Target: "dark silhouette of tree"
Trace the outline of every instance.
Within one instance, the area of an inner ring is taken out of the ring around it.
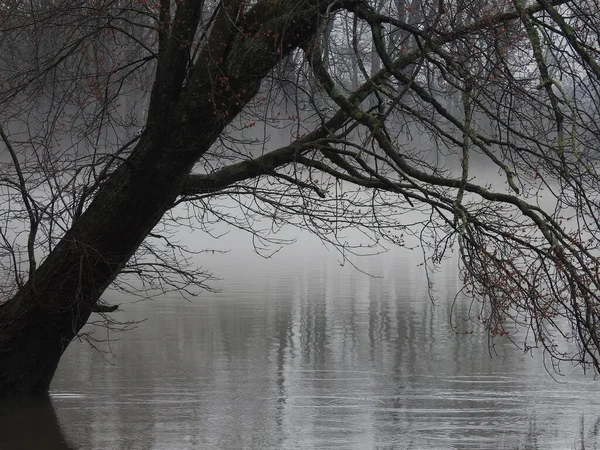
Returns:
[[[272,0],[246,1],[69,0],[36,4],[4,3],[0,13],[1,43],[0,137],[2,141],[0,256],[4,279],[0,312],[0,396],[46,393],[62,353],[95,311],[108,315],[115,307],[98,302],[108,286],[140,289],[129,276],[137,276],[147,288],[192,293],[207,282],[207,273],[189,266],[185,248],[172,239],[171,230],[193,218],[200,228],[224,221],[252,232],[260,240],[277,239],[252,226],[259,219],[306,228],[336,246],[347,247],[342,231],[358,227],[373,246],[382,241],[403,245],[408,234],[416,235],[427,255],[426,267],[437,264],[455,250],[460,256],[464,292],[482,305],[473,318],[484,322],[492,335],[511,335],[514,324],[528,329],[523,348],[542,347],[556,360],[568,359],[600,371],[598,323],[599,261],[597,148],[600,74],[598,40],[600,13],[595,2],[539,0],[535,2],[444,1]],[[558,345],[561,338],[578,344],[569,351]],[[287,143],[279,145],[267,135],[287,136]],[[251,132],[258,123],[268,135]]]
[[[12,398],[0,400],[0,430],[2,434],[2,445],[5,450],[19,450],[29,448],[34,448],[42,450],[70,450],[72,447],[68,442],[64,435],[51,400],[48,396],[42,396],[38,398],[16,399]]]

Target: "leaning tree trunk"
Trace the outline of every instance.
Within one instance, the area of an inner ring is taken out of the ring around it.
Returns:
[[[327,2],[281,0],[260,2],[243,15],[231,8],[244,8],[241,1],[226,2],[214,23],[209,41],[190,74],[188,65],[189,49],[182,42],[191,42],[198,24],[197,10],[202,1],[179,2],[172,29],[161,32],[157,73],[150,103],[147,128],[130,157],[113,173],[86,210],[77,220],[23,288],[0,308],[0,396],[22,396],[46,393],[62,353],[85,324],[101,294],[112,282],[148,234],[174,202],[195,162],[206,152],[222,131],[258,91],[261,81],[287,53],[313,37]],[[234,24],[231,19],[237,15],[240,19]]]

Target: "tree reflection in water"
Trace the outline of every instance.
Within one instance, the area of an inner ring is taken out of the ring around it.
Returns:
[[[63,434],[53,404],[48,395],[42,397],[22,399],[7,399],[0,401],[0,441],[2,450],[75,450],[68,443]]]

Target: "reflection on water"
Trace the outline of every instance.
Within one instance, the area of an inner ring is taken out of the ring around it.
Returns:
[[[385,258],[371,261],[369,271],[385,278],[371,278],[328,261],[265,266],[261,271],[232,268],[233,274],[219,273],[228,283],[221,294],[207,294],[193,304],[175,299],[128,305],[122,319],[149,319],[110,344],[116,356],[111,365],[84,343],[70,347],[53,383],[52,400],[64,434],[74,449],[202,449],[209,448],[336,449],[546,449],[595,448],[600,425],[600,407],[596,393],[596,383],[575,371],[557,383],[546,373],[540,360],[523,354],[506,342],[498,341],[494,358],[490,358],[486,338],[476,323],[458,320],[468,313],[469,303],[459,304],[452,311],[449,300],[457,290],[457,274],[451,270],[436,275],[437,297],[436,307],[430,302],[417,264]],[[48,409],[47,423],[58,442],[67,447],[57,428],[53,410]]]
[[[73,449],[67,442],[60,428],[55,411],[49,397],[21,400],[0,400],[0,450],[28,450],[32,449],[43,450],[68,450]]]

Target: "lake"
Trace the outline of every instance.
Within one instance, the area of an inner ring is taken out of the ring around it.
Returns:
[[[73,343],[65,355],[52,385],[51,404],[11,406],[3,421],[6,448],[67,449],[409,449],[592,449],[598,445],[600,429],[600,406],[597,381],[576,368],[562,367],[565,376],[549,375],[541,355],[525,354],[506,339],[497,339],[492,349],[479,323],[464,320],[472,305],[461,297],[452,308],[452,299],[460,286],[457,272],[451,264],[431,277],[435,284],[435,303],[428,296],[426,281],[415,256],[398,253],[368,259],[362,267],[377,278],[340,265],[334,257],[314,259],[281,255],[263,262],[224,259],[216,274],[222,278],[219,293],[205,293],[192,303],[175,297],[136,303],[124,302],[118,320],[144,320],[132,331],[109,334],[110,342],[99,345],[105,356],[85,343]],[[18,409],[26,416],[19,420]],[[103,338],[101,330],[94,337]]]

